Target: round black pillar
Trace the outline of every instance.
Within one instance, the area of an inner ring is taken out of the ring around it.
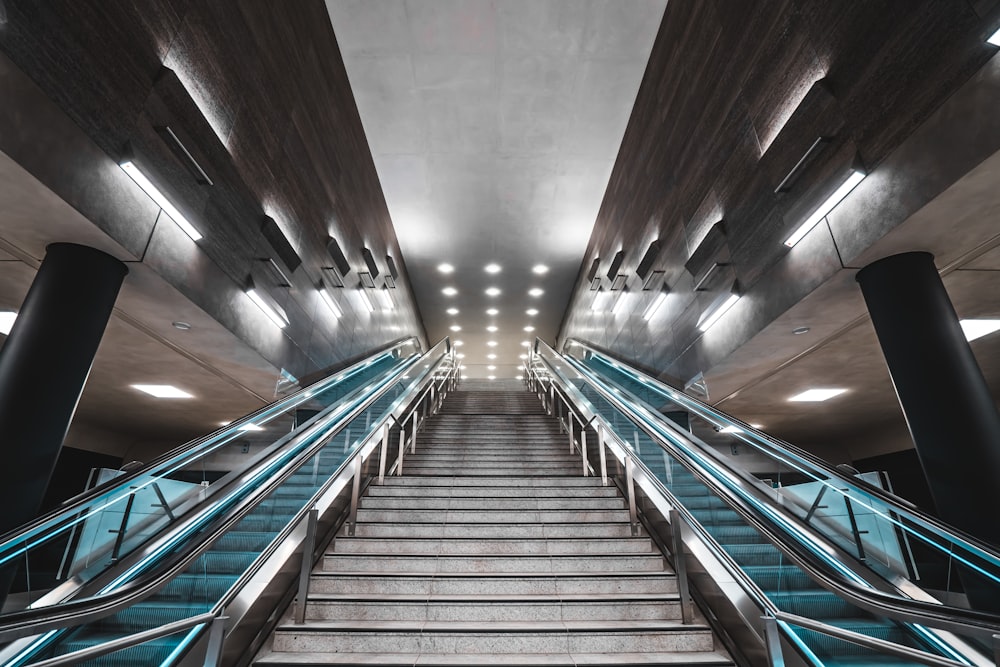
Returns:
[[[856,274],[900,403],[941,519],[989,543],[1000,546],[1000,524],[995,517],[1000,483],[1000,418],[987,384],[966,339],[930,252],[911,252],[880,259]],[[964,573],[962,579],[973,607],[1000,610],[995,590],[985,591]]]
[[[0,456],[6,471],[0,478],[0,533],[4,533],[30,520],[36,516],[61,447],[127,270],[126,264],[101,251],[72,243],[55,243],[50,245],[0,354]]]

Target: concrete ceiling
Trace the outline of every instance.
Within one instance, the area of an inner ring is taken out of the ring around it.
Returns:
[[[447,335],[463,342],[467,377],[511,377],[518,372],[522,343],[537,336],[554,341],[593,227],[660,21],[666,0],[646,0],[327,0],[327,5],[428,335],[432,341]],[[441,262],[455,266],[455,273],[446,276],[436,269]],[[495,261],[503,270],[488,275],[483,267]],[[550,269],[542,276],[531,271],[538,263]],[[446,285],[459,290],[453,298],[441,293]],[[527,295],[532,286],[545,290],[539,298]],[[502,290],[495,298],[484,293],[491,285]]]

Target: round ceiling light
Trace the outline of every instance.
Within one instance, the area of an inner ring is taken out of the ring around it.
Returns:
[[[442,273],[446,274],[450,274],[454,272],[454,266],[450,264],[446,263],[442,263],[438,265],[437,270]]]
[[[541,296],[544,292],[541,288],[536,287],[529,289],[528,294],[533,297],[537,297]]]
[[[542,264],[537,264],[532,268],[532,272],[538,275],[543,275],[547,273],[549,269],[546,265]]]
[[[499,264],[493,263],[485,265],[484,269],[487,273],[494,274],[501,272],[502,268]]]

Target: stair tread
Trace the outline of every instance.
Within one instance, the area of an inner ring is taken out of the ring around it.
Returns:
[[[353,594],[310,593],[309,602],[344,601],[389,602],[458,603],[557,603],[620,602],[624,603],[637,602],[675,602],[679,600],[678,594],[633,593],[595,594],[591,593],[550,595],[542,594],[478,594],[474,596],[446,594],[382,594],[369,596]]]
[[[523,667],[553,665],[658,665],[666,664],[718,666],[734,665],[733,661],[722,652],[628,653],[611,654],[603,653],[558,653],[506,655],[502,657],[479,654],[385,653],[354,653],[302,652],[273,653],[263,656],[255,662],[260,665],[323,665],[328,664],[351,665],[379,665],[450,666],[496,664],[517,665]]]
[[[709,630],[708,626],[694,623],[685,625],[681,621],[659,620],[644,620],[636,621],[622,620],[576,621],[461,621],[373,621],[363,620],[354,622],[319,620],[310,620],[303,624],[280,624],[277,631],[298,633],[315,632],[354,632],[375,633],[379,632],[462,633],[494,632],[509,633],[528,633],[539,634],[573,632],[602,633],[645,632],[661,633],[668,632],[703,632]]]

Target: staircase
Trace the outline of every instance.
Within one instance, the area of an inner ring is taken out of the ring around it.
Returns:
[[[283,624],[276,631],[271,649],[255,662],[262,667],[284,665],[731,665],[705,624],[682,625],[674,578],[648,536],[631,537],[626,504],[615,488],[602,486],[599,478],[580,476],[580,458],[569,455],[567,439],[529,391],[499,391],[485,383],[450,395],[439,413],[428,420],[418,438],[417,453],[406,457],[403,476],[387,478],[384,485],[371,486],[359,509],[356,536],[339,535],[313,575],[305,625]]]

